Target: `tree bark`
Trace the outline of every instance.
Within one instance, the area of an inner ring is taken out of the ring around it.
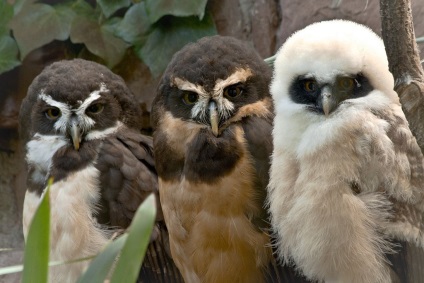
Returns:
[[[424,129],[423,125],[424,117],[424,72],[420,60],[418,48],[415,38],[410,0],[380,0],[380,9],[382,25],[382,35],[386,48],[387,55],[389,60],[389,68],[393,75],[395,80],[395,89],[399,96],[403,110],[408,121],[412,132],[413,132],[423,153],[424,151]]]
[[[380,0],[380,9],[382,25],[382,36],[384,41],[389,62],[389,68],[393,75],[395,80],[395,90],[398,94],[402,105],[403,110],[408,121],[411,130],[415,136],[422,152],[424,152],[424,72],[420,60],[419,53],[414,31],[410,0]],[[401,266],[407,273],[407,282],[424,282],[424,253],[422,249],[415,246],[413,243],[404,244],[405,260]]]

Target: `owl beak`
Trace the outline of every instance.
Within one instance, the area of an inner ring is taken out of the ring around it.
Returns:
[[[79,128],[77,123],[74,121],[71,125],[70,130],[69,128],[69,133],[71,137],[73,143],[74,149],[78,151],[80,146],[81,138],[81,132]]]
[[[328,117],[330,113],[336,109],[338,104],[337,102],[332,95],[331,90],[328,89],[328,90],[324,88],[322,94],[321,93],[322,105],[322,109],[326,117]]]
[[[218,131],[219,117],[217,107],[215,102],[214,101],[210,101],[209,105],[209,109],[210,121],[212,132],[215,136],[218,136],[219,132]]]

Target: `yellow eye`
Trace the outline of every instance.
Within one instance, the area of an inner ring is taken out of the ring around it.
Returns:
[[[234,98],[238,96],[243,92],[243,88],[239,85],[233,85],[224,89],[224,96],[228,97],[229,98]]]
[[[346,91],[350,91],[354,88],[354,84],[355,82],[353,78],[345,77],[342,78],[338,80],[338,85],[340,89],[341,90]]]
[[[50,108],[45,111],[45,115],[48,119],[52,120],[56,120],[57,119],[61,116],[61,112],[58,108],[54,107]]]
[[[101,112],[104,108],[104,105],[99,103],[95,104],[94,104],[88,107],[86,112],[93,114],[97,114]]]
[[[315,92],[317,89],[317,84],[315,80],[306,80],[304,81],[303,82],[303,87],[305,91],[310,92]]]
[[[188,105],[194,104],[198,99],[198,94],[193,92],[187,91],[185,91],[182,98],[183,102]]]

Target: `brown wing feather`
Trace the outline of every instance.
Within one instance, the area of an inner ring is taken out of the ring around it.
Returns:
[[[100,180],[102,191],[102,200],[99,206],[98,219],[100,223],[124,229],[129,226],[136,210],[148,195],[155,194],[157,202],[157,211],[156,222],[140,273],[139,282],[182,282],[181,276],[170,255],[169,247],[168,232],[164,221],[159,199],[157,177],[154,161],[151,137],[144,136],[133,130],[125,129],[124,131],[118,132],[116,136],[103,140],[96,166],[101,172]]]
[[[390,162],[391,166],[387,167],[387,180],[384,185],[384,190],[389,193],[393,206],[393,217],[387,227],[387,232],[399,240],[415,243],[418,246],[424,248],[424,225],[423,221],[424,211],[424,158],[415,138],[408,127],[408,123],[398,107],[399,111],[382,111],[374,114],[389,122],[389,127],[387,135],[394,145],[394,160]],[[395,191],[399,191],[403,193],[391,193]]]

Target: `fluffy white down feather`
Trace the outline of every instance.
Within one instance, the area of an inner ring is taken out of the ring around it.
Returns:
[[[392,199],[415,205],[417,196],[421,198],[423,194],[410,184],[412,166],[404,152],[395,145],[389,136],[389,131],[403,132],[405,136],[405,144],[415,141],[408,127],[397,96],[393,90],[394,82],[390,72],[382,40],[367,27],[349,21],[335,20],[313,24],[292,35],[281,48],[277,54],[271,90],[276,113],[273,132],[274,151],[272,157],[268,201],[279,254],[286,262],[295,263],[299,270],[310,279],[328,282],[390,282],[390,276],[384,253],[390,251],[391,247],[388,238],[394,235],[401,239],[410,240],[390,229],[392,216]],[[296,103],[289,97],[289,87],[294,79],[304,74],[327,80],[342,75],[360,73],[366,77],[374,88],[364,97],[346,100],[332,113],[328,116],[307,111],[305,105]],[[352,191],[353,183],[361,189],[359,195]],[[416,236],[423,243],[424,236],[420,230]],[[403,228],[411,230],[406,223]],[[403,122],[398,126],[396,119]],[[404,235],[411,231],[404,231]]]

